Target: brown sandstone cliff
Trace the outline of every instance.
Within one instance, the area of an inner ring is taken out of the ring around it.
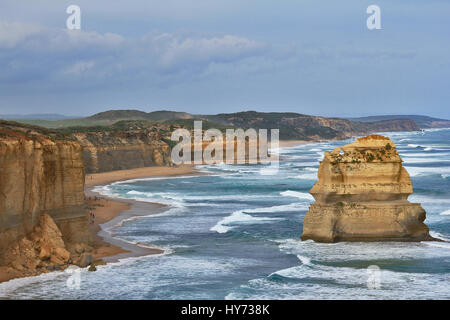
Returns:
[[[90,239],[85,212],[84,195],[84,169],[81,146],[76,142],[68,140],[57,134],[29,126],[24,126],[10,122],[1,121],[0,126],[0,266],[10,266],[17,270],[30,268],[30,272],[38,266],[44,268],[49,265],[63,264],[68,261],[66,244],[88,243]],[[48,262],[40,264],[39,257]]]
[[[402,161],[395,148],[395,144],[388,138],[378,135],[371,135],[366,137],[357,139],[354,143],[335,149],[331,152],[326,152],[318,172],[319,179],[310,192],[314,197],[316,202],[310,206],[309,210],[304,218],[302,240],[311,239],[320,242],[359,241],[413,241],[432,240],[428,228],[423,222],[426,216],[425,212],[420,204],[411,203],[406,199],[414,190],[408,173],[402,165]]]
[[[154,166],[162,166],[171,164],[170,157],[170,147],[164,140],[159,130],[152,130],[152,128],[140,128],[135,130],[106,131],[91,131],[74,133],[73,135],[83,148],[83,159],[85,166],[86,173],[94,173]]]

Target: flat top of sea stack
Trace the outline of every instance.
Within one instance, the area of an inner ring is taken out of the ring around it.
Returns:
[[[388,144],[392,147],[396,147],[396,146],[392,140],[387,137],[376,134],[371,134],[371,135],[364,137],[357,138],[355,142],[354,142],[343,147],[360,147],[373,148],[384,147]]]

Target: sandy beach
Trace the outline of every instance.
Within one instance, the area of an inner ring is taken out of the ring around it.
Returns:
[[[120,259],[134,257],[158,254],[163,254],[165,250],[146,244],[136,244],[124,241],[114,237],[113,232],[114,227],[121,223],[122,221],[140,216],[147,216],[153,214],[160,213],[166,210],[167,206],[161,204],[155,203],[140,202],[132,200],[120,199],[112,199],[104,196],[92,191],[94,186],[105,185],[118,181],[142,178],[168,176],[201,174],[195,170],[193,166],[184,165],[177,167],[149,167],[92,174],[87,174],[85,177],[86,215],[89,222],[88,228],[92,236],[92,249],[91,253],[95,261],[101,259],[107,262],[114,262]],[[0,267],[0,283],[16,278],[25,276],[24,272],[15,271],[7,267]],[[95,216],[95,218],[90,217],[92,212]]]
[[[146,216],[152,214],[160,213],[167,209],[167,206],[156,203],[139,202],[134,200],[118,199],[112,199],[104,196],[92,191],[93,187],[101,185],[106,185],[115,182],[141,178],[184,175],[199,174],[195,170],[193,166],[184,165],[177,167],[149,167],[92,174],[87,174],[85,178],[85,190],[87,206],[86,214],[89,220],[89,228],[94,238],[94,245],[93,257],[96,259],[102,259],[108,262],[113,262],[125,258],[164,253],[163,249],[157,248],[147,244],[135,244],[118,239],[114,237],[111,231],[116,226],[125,220],[139,216]],[[91,212],[96,216],[93,220],[90,216]]]
[[[86,174],[85,181],[85,186],[87,188],[99,185],[104,185],[109,184],[113,182],[140,178],[151,177],[166,176],[183,175],[187,175],[197,173],[192,165],[182,165],[175,167],[148,167],[125,170],[113,171],[101,173]]]

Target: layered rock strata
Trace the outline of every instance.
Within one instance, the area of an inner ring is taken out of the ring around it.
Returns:
[[[76,133],[73,135],[83,148],[83,160],[85,165],[86,173],[96,173],[109,171],[130,169],[153,166],[162,166],[171,164],[170,157],[170,148],[168,144],[162,140],[157,131],[153,131],[146,129],[132,131],[132,130],[113,132],[109,131],[101,132],[90,132]]]
[[[10,266],[17,270],[39,267],[45,267],[46,263],[42,264],[38,261],[47,261],[55,265],[66,264],[69,258],[66,248],[67,244],[74,244],[87,245],[91,239],[88,229],[88,224],[85,212],[84,187],[84,167],[81,146],[76,142],[48,131],[30,126],[24,126],[9,122],[0,122],[0,266]]]
[[[311,239],[320,242],[359,241],[415,241],[432,240],[429,234],[429,229],[424,223],[426,216],[425,210],[418,203],[411,203],[407,200],[409,195],[413,193],[412,183],[393,142],[388,138],[378,135],[370,135],[359,139],[353,143],[342,147],[336,148],[331,152],[326,152],[323,160],[320,164],[318,175],[319,179],[310,191],[316,202],[310,206],[309,210],[304,218],[302,240]]]

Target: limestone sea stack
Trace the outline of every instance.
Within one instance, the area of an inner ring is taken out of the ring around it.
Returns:
[[[415,241],[434,240],[429,234],[429,229],[424,223],[426,216],[425,210],[417,203],[409,203],[408,198],[413,192],[412,183],[393,142],[387,137],[373,134],[366,137],[360,138],[351,144],[336,148],[331,152],[326,152],[318,171],[318,180],[310,192],[316,200],[310,207],[304,219],[302,240],[311,239],[318,242],[360,241]]]

